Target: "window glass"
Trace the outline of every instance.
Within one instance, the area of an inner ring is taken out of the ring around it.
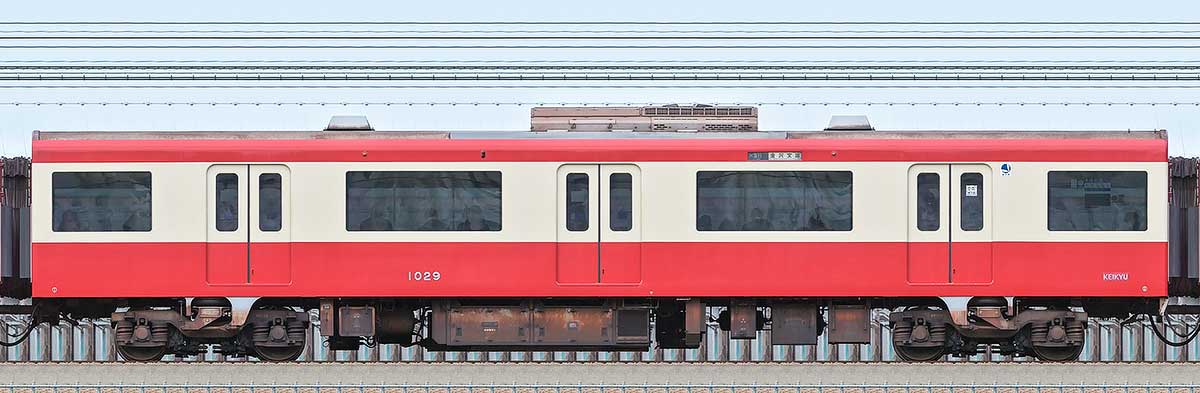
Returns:
[[[610,230],[615,231],[631,231],[633,223],[632,175],[628,173],[614,173],[610,175],[609,206],[610,218],[609,216]]]
[[[700,231],[848,231],[852,229],[852,173],[848,171],[703,171],[697,173],[697,215],[696,228]]]
[[[566,178],[566,226],[569,231],[586,231],[589,227],[589,192],[589,175],[582,173],[569,173]]]
[[[235,231],[239,228],[238,185],[238,174],[222,173],[217,175],[215,179],[216,187],[216,193],[215,197],[216,205],[216,230],[224,232]]]
[[[1048,230],[1053,231],[1143,231],[1147,229],[1147,174],[1143,171],[1050,171],[1048,175]]]
[[[347,172],[346,207],[346,227],[349,231],[501,231],[501,173],[497,171],[355,171]]]
[[[57,172],[52,174],[52,229],[57,232],[134,232],[151,230],[151,172]]]
[[[259,231],[270,232],[280,231],[282,226],[282,182],[281,175],[277,173],[266,173],[260,174],[259,181]]]
[[[920,173],[917,177],[917,228],[921,231],[936,231],[940,229],[940,175],[937,173]]]
[[[984,192],[983,175],[980,173],[963,173],[960,177],[960,226],[962,231],[978,231],[982,230],[984,225],[983,203]]]

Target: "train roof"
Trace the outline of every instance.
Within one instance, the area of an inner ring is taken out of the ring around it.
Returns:
[[[495,139],[499,140],[516,139],[845,139],[849,140],[967,139],[1167,139],[1166,130],[1082,131],[997,130],[963,131],[935,131],[923,130],[901,131],[827,131],[763,131],[741,132],[579,132],[557,131],[542,132],[528,131],[34,131],[33,140],[322,140],[384,140]]]

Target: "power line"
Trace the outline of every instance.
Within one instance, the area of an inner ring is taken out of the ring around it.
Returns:
[[[0,25],[166,25],[1200,25],[1198,21],[21,21],[17,22],[2,22]]]
[[[1121,34],[1150,33],[1159,34],[1200,33],[1200,30],[1147,30],[1143,29],[1127,30],[1058,30],[1036,29],[1008,30],[916,30],[909,29],[897,30],[832,30],[828,29],[818,30],[773,29],[769,30],[740,30],[717,29],[683,30],[632,30],[628,29],[612,30],[514,30],[510,29],[468,30],[459,29],[451,30],[379,30],[346,29],[262,30],[202,30],[198,29],[176,30],[116,30],[112,29],[98,30],[46,30],[0,30],[0,34],[28,34],[121,33],[219,33],[223,34],[246,33],[256,34],[277,33],[321,34],[337,33],[362,34],[452,34],[475,33],[520,33],[524,34],[541,33],[604,34],[667,33],[755,34],[759,33],[782,34],[814,33],[871,34],[887,33],[938,34],[954,33],[963,34],[1018,34],[1041,33],[1074,34]]]
[[[1184,65],[1051,65],[1047,66],[1013,65],[907,65],[900,64],[866,65],[699,65],[517,65],[366,65],[362,64],[350,65],[135,65],[0,65],[0,72],[6,71],[31,75],[37,72],[57,74],[112,74],[116,73],[157,74],[187,72],[191,75],[197,72],[204,74],[223,74],[252,71],[256,74],[288,73],[309,74],[324,72],[374,73],[404,71],[427,73],[475,73],[484,72],[505,74],[509,73],[539,71],[557,74],[626,72],[635,73],[660,72],[690,73],[699,71],[713,73],[747,72],[756,73],[811,73],[815,71],[843,73],[885,72],[925,73],[953,71],[1003,71],[1027,73],[1078,73],[1082,71],[1100,72],[1141,73],[1172,71],[1186,71],[1200,69],[1200,63]]]
[[[0,49],[1200,49],[1200,45],[1,45]]]
[[[576,64],[646,64],[663,63],[694,64],[698,63],[709,64],[807,63],[856,64],[901,63],[925,63],[932,64],[953,63],[976,64],[1040,64],[1063,63],[1105,64],[1116,63],[1120,64],[1135,63],[1155,64],[1166,63],[1185,63],[1200,64],[1200,59],[1194,60],[1153,59],[1139,60],[1099,59],[1064,60],[957,60],[953,59],[941,60],[916,60],[906,59],[884,60],[815,60],[811,59],[795,60],[744,59],[718,60],[562,60],[545,59],[519,60],[527,64],[559,63]],[[201,63],[224,64],[235,63],[244,64],[261,63],[268,64],[313,63],[416,64],[500,64],[506,61],[457,59],[441,60],[404,60],[400,59],[378,60],[319,59],[307,60],[289,60],[271,59],[249,60],[210,60],[110,59],[84,60],[75,59],[49,60],[34,59],[28,60],[4,60],[0,59],[0,63],[120,63],[151,64],[174,63],[188,64]]]
[[[992,81],[1027,82],[1031,81],[1046,82],[1096,81],[1109,82],[1163,82],[1200,81],[1200,73],[1052,73],[1044,72],[1023,74],[1009,73],[972,74],[933,72],[882,73],[866,72],[818,73],[761,73],[757,74],[712,72],[704,73],[519,73],[419,73],[288,73],[216,73],[194,74],[166,73],[102,73],[40,74],[6,73],[0,72],[0,81],[39,81],[52,82],[75,81],[116,81],[129,82],[152,81],[346,81],[380,82],[393,81],[459,81],[470,82],[493,81],[678,81],[964,81],[969,82]]]
[[[747,89],[1191,89],[1200,88],[1200,85],[1178,85],[1174,84],[1158,85],[598,85],[445,85],[440,85],[0,85],[0,89],[726,89],[730,88]]]
[[[1069,35],[988,36],[954,35],[890,35],[886,36],[838,35],[726,35],[716,36],[672,35],[650,36],[618,35],[589,36],[583,35],[475,35],[471,36],[457,35],[297,35],[186,35],[164,36],[132,35],[70,35],[54,36],[39,35],[35,36],[0,36],[0,40],[115,40],[138,41],[163,40],[215,40],[345,40],[350,41],[373,40],[383,41],[390,40],[474,41],[563,40],[600,40],[623,41],[648,40],[659,41],[703,41],[707,40],[726,41],[805,40],[819,41],[824,40],[861,40],[865,41],[918,40],[953,41],[992,40],[1005,41],[1032,40],[1194,40],[1200,37],[1183,35],[1139,35],[1135,36]]]
[[[287,101],[136,101],[132,102],[112,101],[77,102],[59,101],[10,101],[0,102],[0,106],[443,106],[466,107],[489,106],[587,106],[594,107],[663,105],[667,103],[631,102],[559,102],[555,101],[471,102],[368,101]],[[705,104],[716,105],[757,106],[761,107],[770,106],[1019,106],[1096,106],[1101,107],[1124,106],[1200,106],[1200,101],[1081,101],[1077,102],[1051,101],[895,101],[868,101],[858,102],[836,101],[819,101],[773,102],[762,101],[758,102],[711,102]]]

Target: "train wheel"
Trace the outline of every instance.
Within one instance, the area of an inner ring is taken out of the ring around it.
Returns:
[[[253,348],[255,356],[264,361],[281,362],[293,361],[299,358],[302,354],[304,349],[303,345],[298,346],[270,347],[257,345]]]
[[[945,347],[924,347],[902,346],[895,346],[894,348],[898,357],[906,361],[923,362],[928,362],[937,360],[943,357],[945,353]]]
[[[1030,327],[1030,341],[1029,350],[1038,360],[1060,362],[1077,360],[1082,351],[1085,335],[1085,321],[1067,321],[1055,320],[1048,321],[1044,324],[1035,324]]]
[[[160,346],[144,347],[124,345],[115,346],[117,351],[126,361],[143,362],[160,361],[165,355],[167,350],[166,346]]]
[[[1056,347],[1034,346],[1032,350],[1034,356],[1043,361],[1062,362],[1077,360],[1081,354],[1083,349],[1082,345],[1078,346]]]
[[[303,352],[305,347],[307,324],[300,320],[280,318],[272,318],[251,326],[250,345],[254,355],[262,360],[280,362],[296,360]],[[266,313],[279,311],[262,311]]]
[[[893,347],[898,357],[904,360],[925,362],[938,360],[946,353],[947,326],[936,323],[932,323],[922,318],[906,318],[893,322],[892,335]]]
[[[135,320],[131,319],[125,319],[117,321],[115,327],[115,338],[118,344],[116,348],[119,354],[128,361],[147,362],[161,360],[167,351],[172,329],[167,323],[150,321],[140,318]]]

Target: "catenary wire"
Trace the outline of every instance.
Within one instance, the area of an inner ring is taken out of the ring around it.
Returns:
[[[726,89],[730,88],[753,89],[1191,89],[1200,88],[1200,85],[186,85],[48,85],[0,85],[0,89],[225,89],[229,88],[252,89],[435,89],[616,89]]]
[[[845,40],[868,41],[913,40],[932,41],[983,40],[987,41],[1044,40],[1200,40],[1200,36],[1176,35],[1125,35],[1113,36],[1091,35],[1028,35],[1024,36],[918,35],[889,35],[885,36],[841,35],[736,35],[714,36],[679,35],[646,36],[624,35],[605,35],[599,36],[577,35],[440,35],[433,36],[425,35],[258,35],[251,36],[209,35],[185,35],[163,36],[135,35],[70,35],[54,36],[38,35],[36,36],[0,36],[0,40],[19,40],[23,41],[44,40],[122,40],[137,41],[160,40],[343,40],[351,41],[372,40],[421,40],[444,41],[457,40],[477,41],[516,40],[573,40],[578,41],[597,40],[629,41],[634,40],[657,41],[704,41],[708,40],[725,41],[800,40]]]
[[[0,49],[1200,49],[1200,45],[0,45]]]
[[[605,21],[28,21],[2,22],[0,25],[188,25],[1200,25],[1200,21],[638,21],[628,20],[622,21],[609,20]]]
[[[0,102],[0,106],[307,106],[497,106],[585,106],[598,107],[621,106],[648,106],[678,104],[674,103],[634,102],[569,102],[553,101],[471,102],[365,101],[230,101],[44,101],[10,101]],[[1108,101],[1042,101],[929,101],[925,102],[911,101],[838,102],[808,101],[785,102],[778,101],[736,102],[713,102],[704,104],[722,106],[930,106],[1108,106],[1200,106],[1200,101]]]

